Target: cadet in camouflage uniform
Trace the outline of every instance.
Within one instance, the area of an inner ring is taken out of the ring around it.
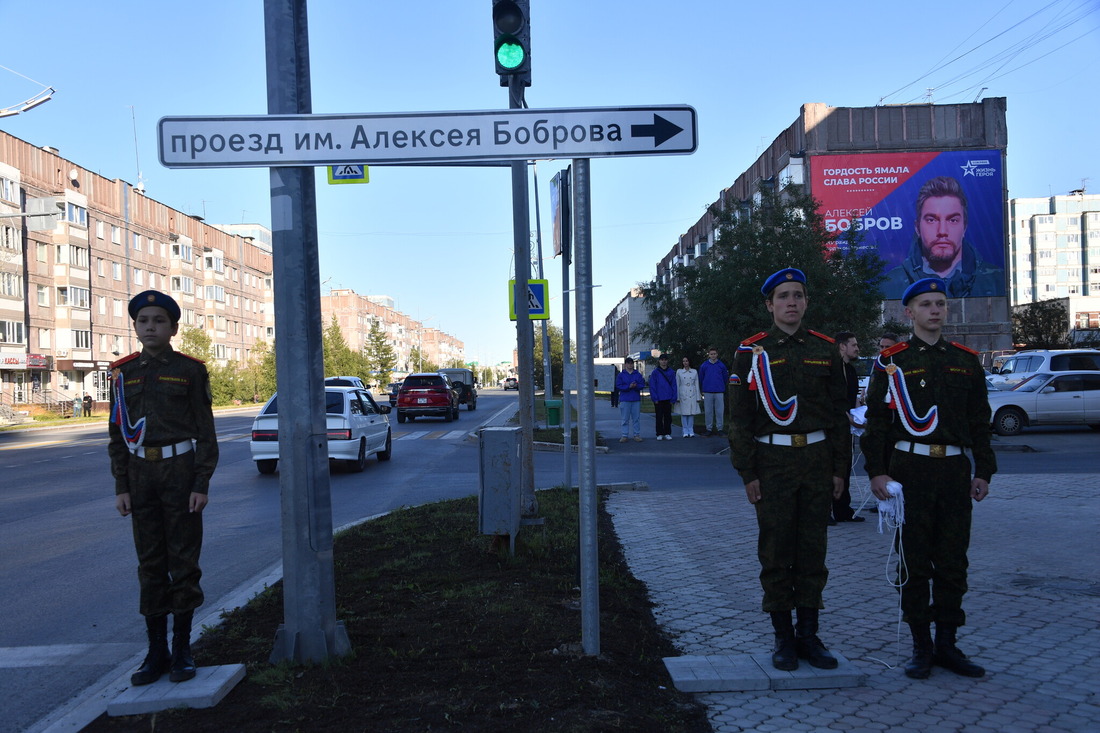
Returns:
[[[113,380],[109,452],[116,487],[116,508],[123,517],[133,514],[132,527],[139,565],[140,611],[145,618],[150,649],[140,668],[130,677],[133,685],[151,684],[168,670],[173,683],[193,678],[197,674],[189,643],[194,610],[203,603],[199,562],[202,540],[202,510],[206,506],[209,481],[217,463],[218,455],[208,375],[203,362],[172,350],[169,340],[177,333],[181,310],[171,296],[148,290],[131,299],[128,310],[143,350],[112,363]],[[171,654],[167,644],[167,614],[173,614],[173,640]]]
[[[730,435],[731,461],[744,482],[748,501],[755,506],[759,526],[758,547],[764,611],[770,613],[777,640],[771,661],[778,670],[797,670],[799,657],[808,660],[813,667],[833,669],[838,663],[818,638],[818,615],[828,574],[825,564],[828,522],[833,498],[839,495],[850,469],[851,441],[846,413],[847,403],[842,363],[832,338],[801,327],[807,304],[806,279],[801,271],[791,268],[779,271],[767,279],[761,290],[774,322],[772,328],[742,341],[734,360]],[[791,610],[796,609],[797,624],[792,628]]]
[[[913,338],[882,351],[876,363],[867,394],[867,425],[862,444],[873,493],[880,499],[888,498],[886,483],[895,480],[902,485],[905,513],[901,551],[907,576],[900,571],[902,611],[913,635],[913,656],[904,669],[907,676],[918,679],[929,677],[933,663],[965,676],[982,677],[985,669],[970,661],[956,646],[956,630],[966,622],[961,600],[967,589],[967,553],[970,536],[972,500],[980,501],[988,495],[990,479],[996,470],[996,458],[990,446],[990,414],[983,369],[975,353],[961,344],[945,342],[940,333],[948,312],[945,284],[935,277],[915,282],[902,294],[907,316],[913,321]],[[966,451],[971,451],[974,459],[973,479]],[[930,623],[936,623],[936,636],[933,644]]]

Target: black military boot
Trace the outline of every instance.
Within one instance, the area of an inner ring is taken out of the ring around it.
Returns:
[[[145,617],[149,645],[148,652],[142,664],[136,672],[131,675],[131,685],[136,686],[147,685],[157,681],[169,668],[171,659],[167,643],[167,615],[151,617]]]
[[[966,655],[956,647],[956,636],[957,626],[937,623],[934,650],[931,662],[962,676],[977,678],[983,677],[985,673],[984,668],[970,661]]]
[[[838,661],[827,649],[817,636],[819,612],[817,608],[799,607],[796,611],[796,651],[799,658],[807,660],[811,666],[821,669],[834,669],[838,667]]]
[[[190,640],[193,612],[174,614],[171,665],[169,680],[173,682],[180,682],[192,679],[196,676],[196,667],[190,648]]]
[[[913,656],[906,664],[904,669],[906,676],[915,679],[926,679],[930,676],[933,657],[933,643],[929,624],[911,624],[910,628],[913,640]]]
[[[772,663],[775,668],[782,671],[795,671],[798,667],[798,662],[796,650],[794,629],[792,625],[790,611],[770,612],[775,635],[775,645],[772,656]]]

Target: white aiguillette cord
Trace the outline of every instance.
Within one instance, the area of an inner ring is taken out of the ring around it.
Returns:
[[[888,499],[878,501],[878,532],[884,534],[884,527],[893,531],[894,540],[891,544],[886,561],[886,575],[887,583],[898,591],[897,640],[898,648],[898,657],[902,656],[902,629],[901,588],[908,582],[908,572],[905,560],[902,538],[902,531],[905,520],[904,513],[904,496],[901,484],[895,481],[887,482],[886,488],[890,495]],[[898,554],[897,576],[892,576],[890,569],[895,547]],[[869,656],[871,660],[878,662],[893,670],[896,666],[882,660]]]

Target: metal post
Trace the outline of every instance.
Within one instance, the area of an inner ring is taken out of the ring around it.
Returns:
[[[534,517],[537,513],[537,502],[535,498],[533,457],[534,393],[533,368],[533,330],[527,306],[527,293],[530,276],[529,197],[525,161],[513,161],[511,166],[515,274],[514,300],[516,317],[519,392],[518,396],[521,433],[521,473],[522,485],[521,500],[523,515]],[[509,79],[509,109],[523,108],[524,87],[518,75],[511,75]]]
[[[579,528],[581,559],[582,648],[587,655],[600,654],[598,579],[598,536],[597,532],[598,504],[595,469],[595,414],[594,366],[592,344],[593,320],[591,215],[590,160],[578,159],[573,162],[573,199],[574,203],[577,292],[577,330],[580,335],[577,347],[579,481]]]
[[[548,324],[548,319],[540,320],[543,351],[544,388],[544,399],[551,399],[553,395],[550,343]],[[544,279],[541,221],[537,180],[537,164],[532,164],[534,188],[536,192],[535,199],[535,209],[538,279]],[[549,301],[549,292],[545,292],[545,296]],[[549,304],[545,303],[546,309],[549,310]],[[549,419],[546,424],[549,428]]]
[[[570,346],[571,331],[570,296],[570,275],[569,271],[570,257],[568,252],[563,252],[562,273],[562,307],[563,329],[563,375],[571,359]],[[574,458],[571,448],[571,404],[569,390],[565,388],[563,383],[562,396],[562,415],[564,466],[564,485],[568,487],[572,486],[572,466]]]
[[[277,369],[280,485],[281,495],[284,585],[284,622],[277,631],[270,660],[312,663],[349,653],[351,648],[344,626],[336,620],[331,505],[326,436],[322,337],[314,170],[310,168],[272,168],[270,172]],[[269,114],[311,113],[306,0],[264,0]]]

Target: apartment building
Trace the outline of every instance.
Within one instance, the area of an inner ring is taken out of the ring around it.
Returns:
[[[428,327],[423,323],[395,309],[394,299],[385,295],[361,295],[350,289],[342,288],[332,290],[321,298],[322,325],[327,328],[335,316],[345,340],[352,351],[360,353],[369,345],[369,335],[374,323],[379,324],[395,352],[398,372],[412,372],[421,369],[422,362],[414,359],[417,350],[427,362],[441,365],[465,361],[463,342],[440,330]]]
[[[1082,190],[1069,194],[1039,198],[1017,198],[1009,200],[1010,222],[1010,277],[1012,304],[1019,305],[1058,298],[1069,298],[1083,296],[1100,296],[1100,194],[1087,194]]]
[[[676,265],[691,266],[716,243],[720,231],[713,210],[742,213],[759,200],[761,187],[786,195],[797,190],[811,193],[820,203],[827,224],[842,232],[853,226],[863,231],[864,243],[876,247],[890,269],[900,267],[916,246],[914,202],[921,187],[935,177],[950,177],[959,182],[969,200],[970,224],[962,247],[970,247],[996,268],[1009,269],[1005,164],[1007,148],[1006,99],[988,98],[976,103],[940,105],[929,104],[864,107],[834,107],[818,103],[803,104],[797,117],[729,187],[723,190],[701,218],[682,234],[656,266],[656,280],[680,294]],[[1008,285],[1004,283],[981,293],[968,292],[954,300],[945,333],[975,349],[989,351],[1011,347],[1011,333]],[[884,318],[904,319],[900,284],[893,283],[883,303]]]
[[[18,409],[25,405],[66,403],[88,392],[102,409],[109,398],[108,365],[118,357],[139,349],[126,308],[131,297],[147,288],[169,292],[182,306],[181,330],[192,326],[208,333],[218,362],[247,362],[257,340],[271,340],[271,253],[251,237],[228,233],[146,196],[143,188],[118,179],[108,179],[63,158],[58,150],[34,145],[0,131],[0,409]]]

